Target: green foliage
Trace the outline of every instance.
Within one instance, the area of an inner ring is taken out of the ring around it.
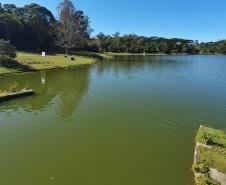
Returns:
[[[4,11],[4,10],[1,3],[0,4],[0,13],[3,13]]]
[[[88,44],[87,39],[89,39],[91,30],[89,26],[89,18],[81,11],[77,11],[74,7],[74,10],[71,15],[71,19],[65,18],[65,20],[71,22],[70,27],[74,28],[73,30],[76,35],[76,39],[72,39],[71,34],[65,33],[63,34],[63,38],[67,37],[70,39],[66,39],[69,43],[62,42],[58,45],[56,45],[57,35],[56,33],[60,33],[56,29],[58,25],[62,26],[62,22],[60,18],[59,22],[55,19],[51,11],[46,8],[34,3],[21,7],[17,7],[13,4],[4,4],[2,7],[0,4],[0,38],[6,40],[10,40],[11,43],[19,49],[24,50],[56,49],[56,47],[64,48],[66,43],[70,48],[74,47],[81,48],[87,47]],[[63,1],[66,2],[71,2],[69,1]]]
[[[110,52],[137,53],[152,53],[156,54],[163,53],[167,54],[174,53],[186,53],[195,54],[199,52],[198,48],[198,44],[196,41],[181,39],[173,38],[175,39],[168,39],[157,37],[149,37],[139,36],[132,34],[121,36],[120,36],[119,32],[116,32],[113,36],[107,35],[102,34],[104,33],[100,33],[95,40],[92,40],[91,45],[94,51],[97,47],[99,51],[104,52]]]
[[[199,150],[201,154],[200,156],[200,160],[196,165],[196,170],[205,171],[204,169],[212,167],[217,169],[221,171],[222,172],[226,173],[226,135],[224,131],[214,129],[202,126],[199,130],[196,137],[196,141],[203,144],[208,145],[212,147],[211,149],[203,147],[199,147]]]
[[[205,184],[214,185],[219,185],[219,183],[214,180],[210,178],[210,168],[214,168],[223,173],[226,173],[226,150],[225,146],[226,142],[226,135],[223,131],[217,130],[215,130],[211,128],[204,127],[200,127],[200,128],[196,136],[196,141],[199,143],[210,146],[212,147],[206,147],[202,145],[201,144],[198,148],[199,152],[199,161],[197,161],[193,166],[193,170],[201,176],[198,179],[198,184],[201,185],[207,185]]]
[[[202,176],[198,177],[198,185],[220,185],[220,183],[212,179],[207,175],[200,175]]]
[[[213,149],[209,149],[202,147],[200,149],[201,156],[200,157],[200,161],[197,163],[198,167],[197,169],[204,173],[205,171],[205,169],[213,168],[219,170],[221,172],[226,173],[226,150],[224,148],[216,147],[211,148]]]
[[[88,17],[84,15],[85,14],[81,11],[77,11],[73,4],[70,0],[68,0],[60,3],[58,7],[59,17],[59,21],[56,23],[55,28],[56,33],[57,37],[56,39],[56,43],[60,48],[64,48],[66,52],[66,56],[68,54],[68,50],[74,48],[78,48],[83,46],[86,45],[87,41],[90,37],[90,34],[91,30],[89,25],[89,21]]]
[[[197,162],[197,163],[193,165],[193,170],[198,173],[204,173],[204,174],[209,172],[209,168],[206,164],[201,162]]]
[[[223,132],[225,131],[217,130],[205,127],[201,127],[199,131],[196,138],[197,142],[209,145],[214,145],[224,147],[226,147],[226,134]]]
[[[4,4],[2,8],[0,8],[0,37],[6,40],[10,40],[12,44],[20,49],[36,49],[50,47],[53,42],[54,36],[52,29],[55,19],[51,12],[44,7],[33,3],[34,4],[27,5],[21,8],[16,7],[14,4]]]
[[[65,48],[66,50],[71,49],[84,49],[97,52],[135,53],[150,53],[157,54],[161,53],[168,54],[176,54],[180,53],[189,54],[226,54],[226,40],[216,42],[200,43],[200,44],[196,41],[176,38],[170,39],[159,37],[149,37],[139,36],[132,34],[122,35],[121,37],[119,31],[112,35],[105,35],[101,33],[95,38],[90,39],[90,34],[92,30],[89,24],[89,18],[85,15],[83,11],[78,11],[74,6],[71,1],[67,0],[60,4],[59,9],[59,22],[55,19],[51,11],[44,7],[34,3],[21,7],[17,7],[13,4],[8,4],[0,5],[0,38],[9,41],[20,50],[33,50]],[[69,5],[65,9],[65,2]]]
[[[201,43],[199,46],[200,49],[200,53],[209,54],[226,54],[226,40],[220,40],[222,41],[215,42]]]
[[[1,39],[0,40],[0,61],[8,61],[10,59],[14,59],[16,56],[16,49],[15,47],[11,45],[9,41],[5,41]]]

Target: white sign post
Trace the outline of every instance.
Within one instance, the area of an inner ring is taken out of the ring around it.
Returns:
[[[44,52],[42,52],[42,57],[45,57],[46,53]],[[41,61],[41,64],[43,64],[43,58]]]

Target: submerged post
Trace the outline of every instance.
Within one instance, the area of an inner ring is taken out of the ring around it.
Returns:
[[[45,71],[42,72],[41,70],[41,81],[44,86],[45,84]],[[46,55],[46,53],[44,52],[42,52],[42,57],[41,64],[43,64],[43,59]]]

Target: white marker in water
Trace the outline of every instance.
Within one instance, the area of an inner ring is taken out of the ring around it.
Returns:
[[[50,180],[53,181],[54,179],[54,177],[51,177]]]
[[[43,79],[41,80],[43,85],[45,85],[45,78],[41,78]]]

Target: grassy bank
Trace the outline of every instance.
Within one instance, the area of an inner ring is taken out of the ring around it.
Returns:
[[[217,179],[213,179],[214,174],[212,174],[212,169],[216,170],[220,173],[226,174],[226,134],[222,131],[209,128],[205,127],[200,127],[196,137],[197,146],[196,147],[196,151],[198,154],[198,158],[194,165],[194,171],[196,174],[196,180],[198,185],[204,185],[209,184],[216,185],[220,184],[218,180]],[[224,175],[222,178],[225,179]]]
[[[44,69],[48,70],[50,69],[65,68],[77,67],[78,66],[92,64],[102,59],[112,57],[109,55],[105,54],[82,51],[80,52],[76,52],[72,53],[69,57],[66,58],[64,54],[52,53],[46,53],[46,57],[42,57],[40,53],[28,52],[18,52],[15,60],[21,65],[19,66],[26,66],[24,67],[29,68],[32,70],[40,70]],[[12,68],[0,67],[0,75],[7,74],[11,74],[20,72],[24,72],[27,71],[19,68]],[[75,58],[72,61],[71,58]]]

